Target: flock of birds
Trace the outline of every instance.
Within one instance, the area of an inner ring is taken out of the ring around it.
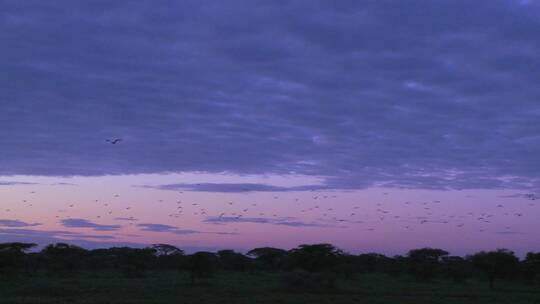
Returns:
[[[527,211],[523,204],[518,206],[513,203],[511,207],[501,204],[497,204],[492,207],[490,212],[467,212],[462,214],[449,212],[452,208],[441,208],[445,204],[440,201],[412,202],[408,201],[398,204],[393,202],[365,203],[353,205],[339,203],[339,197],[332,193],[314,193],[310,197],[295,198],[275,196],[269,198],[280,202],[263,203],[240,201],[229,201],[223,204],[189,202],[181,197],[186,194],[180,190],[178,199],[172,200],[159,199],[154,202],[159,204],[159,210],[170,210],[169,217],[177,219],[186,216],[194,216],[213,224],[219,224],[221,220],[224,224],[248,222],[255,223],[259,220],[269,219],[272,223],[287,225],[291,223],[296,223],[300,226],[330,227],[345,227],[342,225],[364,225],[366,231],[373,231],[383,225],[410,230],[416,227],[429,224],[438,224],[453,225],[458,228],[468,225],[479,227],[479,232],[484,232],[487,226],[494,223],[500,230],[500,223],[496,223],[496,219],[507,218],[520,218],[526,215]],[[105,202],[97,199],[92,202],[99,205],[100,214],[95,215],[95,220],[103,219],[125,221],[132,225],[139,220],[134,213],[137,206],[125,205],[119,194],[115,194]],[[67,203],[64,208],[58,209],[55,217],[60,220],[72,217],[80,205],[75,203]],[[526,206],[535,208],[538,197],[533,194],[527,194],[526,198],[530,201]],[[26,199],[22,201],[28,208],[33,206],[32,199]],[[281,213],[268,206],[281,206],[282,210],[287,212]],[[512,227],[508,225],[503,228],[510,232]],[[5,209],[6,214],[12,209]],[[29,193],[36,194],[36,190]],[[383,196],[390,196],[387,192]]]
[[[343,225],[363,225],[365,231],[373,231],[387,225],[394,229],[398,228],[409,230],[430,224],[454,225],[458,229],[469,225],[482,232],[494,225],[492,231],[504,227],[504,231],[511,233],[513,220],[504,221],[504,219],[519,218],[526,216],[532,206],[536,208],[539,197],[531,192],[520,196],[529,202],[525,204],[512,204],[508,206],[500,203],[494,204],[484,211],[471,210],[467,212],[457,213],[445,202],[438,200],[419,202],[408,201],[397,203],[395,198],[389,199],[392,195],[384,191],[378,203],[359,203],[353,205],[342,203],[350,198],[339,198],[335,191],[320,192],[312,190],[296,197],[274,195],[264,199],[266,203],[257,202],[244,194],[239,201],[228,201],[223,204],[192,202],[186,200],[184,191],[177,191],[178,197],[174,199],[160,199],[155,202],[159,204],[159,210],[169,210],[168,217],[176,219],[186,216],[200,217],[201,221],[209,224],[254,223],[260,222],[281,225],[307,227],[349,227]],[[107,219],[107,220],[126,221],[133,226],[138,220],[135,206],[123,204],[119,194],[115,194],[106,201],[96,199],[92,202],[99,205],[100,213],[96,215],[94,220]],[[64,208],[58,209],[55,217],[60,220],[70,218],[79,205],[75,203],[67,203]],[[121,142],[122,138],[106,139],[109,144],[115,145]],[[27,198],[22,201],[28,208],[33,206],[32,199]],[[287,212],[283,213],[271,208],[286,203],[280,209]],[[13,209],[7,208],[3,212],[10,213]],[[36,194],[36,190],[29,193]]]

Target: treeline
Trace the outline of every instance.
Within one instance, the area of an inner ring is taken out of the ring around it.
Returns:
[[[0,280],[11,280],[19,277],[43,274],[51,276],[74,276],[83,271],[117,271],[128,277],[143,277],[159,270],[172,270],[189,273],[192,284],[210,276],[218,270],[245,272],[278,272],[283,273],[290,286],[305,287],[318,287],[331,286],[337,278],[352,279],[355,275],[363,273],[382,273],[394,276],[413,276],[416,280],[427,282],[445,278],[461,284],[472,278],[485,279],[493,289],[499,279],[519,281],[528,284],[540,284],[540,253],[529,252],[522,261],[511,251],[504,249],[486,252],[482,251],[470,256],[450,256],[446,250],[431,248],[412,249],[404,256],[389,257],[381,254],[371,253],[355,255],[346,253],[329,244],[302,245],[291,250],[267,247],[252,249],[246,255],[232,250],[223,250],[216,252],[199,252],[187,255],[179,248],[165,244],[156,244],[146,248],[119,247],[104,249],[87,250],[80,247],[63,243],[52,244],[45,247],[40,251],[32,251],[37,244],[25,243],[1,243],[0,248]]]

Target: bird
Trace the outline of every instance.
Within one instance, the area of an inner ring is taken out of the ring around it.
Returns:
[[[106,142],[108,142],[114,145],[115,144],[119,143],[119,142],[123,140],[120,138],[115,138],[113,139],[107,139]]]

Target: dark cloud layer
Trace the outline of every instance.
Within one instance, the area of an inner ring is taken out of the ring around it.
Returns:
[[[202,233],[207,234],[232,235],[238,233],[222,232],[205,232],[196,230],[186,229],[182,229],[172,226],[163,224],[147,223],[143,223],[137,225],[142,231],[157,232],[168,232],[180,235],[191,234],[198,234]]]
[[[81,239],[106,240],[113,239],[115,238],[113,236],[103,235],[98,235],[86,234],[68,231],[56,230],[37,230],[21,228],[0,228],[0,235],[3,235],[5,237],[19,237],[24,238],[29,240],[36,239],[60,240]]]
[[[35,185],[38,183],[28,182],[23,182],[5,181],[0,181],[0,186],[6,186],[23,185]]]
[[[43,246],[54,243],[65,242],[85,247],[89,249],[100,248],[129,246],[134,247],[143,247],[146,245],[133,243],[116,241],[113,236],[86,234],[66,231],[52,230],[43,230],[21,229],[8,229],[0,228],[0,243],[5,242],[12,242],[16,241],[25,242],[31,242]]]
[[[526,234],[522,232],[510,231],[499,231],[494,233],[497,233],[495,234],[509,235],[524,234]]]
[[[6,219],[0,219],[0,227],[29,227],[38,226],[42,224],[40,223],[29,223],[18,220]]]
[[[207,217],[204,222],[218,225],[222,225],[232,223],[247,223],[266,224],[286,226],[293,227],[337,227],[326,224],[314,222],[304,222],[292,217],[276,218],[247,217],[234,217],[223,216],[219,217]]]
[[[117,225],[107,225],[94,223],[88,220],[84,219],[81,219],[71,218],[69,219],[65,219],[61,220],[61,224],[65,227],[74,228],[90,228],[96,231],[113,231],[118,230],[123,226]]]
[[[134,221],[138,221],[138,219],[131,217],[118,217],[114,218],[114,220],[119,221],[129,221],[127,222]]]
[[[16,241],[25,242],[32,242],[42,246],[54,243],[62,242],[66,242],[70,244],[74,244],[89,249],[119,247],[126,247],[139,248],[148,246],[149,244],[117,241],[114,236],[104,235],[96,235],[58,230],[38,230],[15,228],[0,228],[0,243],[5,242],[12,242]],[[189,253],[200,251],[216,251],[225,248],[215,247],[187,246],[184,244],[179,244],[183,250]]]
[[[0,175],[94,175],[191,171],[225,172],[244,174],[295,173],[326,177],[327,188],[363,188],[374,184],[418,188],[539,188],[540,182],[540,85],[540,6],[534,2],[506,0],[455,1],[239,1],[213,2],[199,1],[99,1],[4,1],[0,13],[0,86],[3,95],[0,104]],[[118,136],[125,140],[113,146],[104,140]]]
[[[142,186],[142,187],[159,189],[164,190],[183,190],[201,192],[218,192],[225,193],[229,192],[233,193],[252,192],[285,192],[298,191],[319,190],[328,189],[328,185],[310,185],[290,187],[285,187],[253,183],[199,183],[197,184],[170,184],[155,186]]]

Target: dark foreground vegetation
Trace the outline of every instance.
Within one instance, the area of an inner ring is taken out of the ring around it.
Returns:
[[[199,252],[189,255],[174,246],[162,244],[140,249],[128,247],[90,250],[62,243],[50,245],[38,252],[34,250],[35,244],[15,243],[0,244],[0,303],[476,303],[540,303],[540,253],[530,253],[521,261],[510,251],[502,249],[495,251],[477,253],[467,257],[449,256],[445,250],[429,248],[411,250],[407,255],[390,257],[373,253],[355,255],[347,254],[328,244],[303,245],[288,251],[275,248],[256,248],[244,255],[228,249],[216,252]]]

